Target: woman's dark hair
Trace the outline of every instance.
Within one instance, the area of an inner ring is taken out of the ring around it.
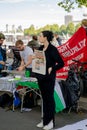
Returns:
[[[47,37],[48,42],[51,42],[52,41],[54,36],[53,37],[53,32],[52,31],[44,30],[46,31],[42,31],[43,36],[46,37]]]

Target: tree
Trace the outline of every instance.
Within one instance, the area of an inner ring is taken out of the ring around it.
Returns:
[[[35,33],[35,28],[33,24],[29,27],[29,34],[32,35]]]
[[[75,27],[73,23],[72,22],[68,24],[66,29],[68,34],[73,35],[75,31]]]
[[[25,36],[29,34],[29,33],[28,29],[24,29],[24,34]]]
[[[65,11],[70,12],[72,8],[73,9],[76,7],[81,8],[83,6],[87,7],[87,0],[59,0],[58,5],[59,6],[65,9]]]
[[[81,27],[81,23],[77,24],[75,27],[75,31],[76,31]]]
[[[68,33],[66,31],[66,26],[65,25],[61,25],[60,28],[60,35]]]
[[[24,30],[24,35],[32,35],[36,33],[36,31],[34,25],[31,25],[29,28],[25,29]]]
[[[59,32],[59,28],[58,24],[52,24],[54,25],[50,25],[50,30],[54,32],[58,32],[57,33]]]
[[[48,24],[42,28],[45,30],[50,30],[50,25]]]

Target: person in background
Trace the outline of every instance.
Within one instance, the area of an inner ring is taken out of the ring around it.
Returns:
[[[46,60],[46,74],[44,75],[36,73],[35,74],[36,77],[38,81],[38,83],[41,93],[43,101],[43,119],[38,125],[37,123],[37,127],[42,128],[45,130],[49,130],[53,128],[55,125],[55,107],[54,94],[54,90],[56,75],[56,70],[57,70],[61,69],[64,65],[64,63],[59,53],[57,48],[51,44],[51,42],[53,38],[53,33],[51,31],[45,30],[47,31],[42,31],[40,34],[38,39],[40,43],[44,44],[40,46],[39,50],[44,51]]]
[[[4,68],[6,60],[6,49],[3,49],[2,46],[5,39],[5,37],[3,33],[0,33],[0,73]]]
[[[32,48],[33,52],[35,50],[33,49],[38,49],[40,46],[38,42],[37,36],[35,35],[33,35],[32,38],[32,40],[28,42],[28,44],[27,45]]]
[[[21,58],[19,50],[14,46],[9,46],[9,52],[7,53],[8,57],[12,59],[12,63],[9,65],[8,65],[7,69],[10,70],[15,70],[19,67],[21,62]]]
[[[19,71],[25,70],[29,71],[31,78],[33,76],[32,69],[32,60],[33,50],[29,47],[24,45],[23,41],[21,40],[17,40],[15,44],[17,49],[20,51],[21,60],[21,64],[20,65],[17,69]]]
[[[55,36],[54,37],[51,43],[53,45],[56,47],[60,46],[59,45],[57,40]]]
[[[62,43],[62,40],[56,32],[54,35],[54,36],[56,39],[59,45],[63,44]]]
[[[86,32],[86,36],[87,34],[87,19],[83,19],[81,22],[83,28],[85,28]]]

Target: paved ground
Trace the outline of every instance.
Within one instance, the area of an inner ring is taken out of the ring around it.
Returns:
[[[41,113],[40,106],[38,106],[34,107],[30,112],[25,112],[21,113],[20,110],[21,109],[16,109],[14,113],[12,110],[6,111],[6,109],[4,109],[0,108],[0,130],[41,130],[41,129],[36,127],[36,124],[40,122]],[[87,119],[87,111],[83,109],[80,110],[80,108],[78,113],[74,112],[73,111],[68,114],[65,110],[65,113],[64,111],[56,114],[55,116],[56,118],[56,127],[54,128],[59,128],[65,125],[75,123],[73,122],[77,122],[84,119]],[[87,109],[87,106],[86,107]]]

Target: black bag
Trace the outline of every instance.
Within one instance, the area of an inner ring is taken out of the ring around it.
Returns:
[[[59,83],[61,87],[61,90],[63,95],[66,106],[66,108],[68,108],[72,106],[72,104],[71,100],[72,102],[71,95],[67,86],[67,85],[66,81],[62,80],[61,79],[61,83],[60,81]]]
[[[4,108],[5,107],[10,107],[8,106],[12,105],[13,101],[13,96],[9,96],[9,94],[5,93],[1,95],[0,98],[0,107]]]
[[[9,73],[7,72],[0,72],[0,77],[5,77],[9,75]]]
[[[14,57],[12,65],[12,70],[14,70],[20,66],[21,62],[22,61],[20,61],[16,58]]]
[[[14,70],[19,67],[21,63],[21,59],[20,52],[15,48],[16,49],[12,49],[14,56],[12,66],[12,70]]]
[[[24,98],[23,107],[27,108],[31,108],[34,107],[34,94],[31,90],[31,92],[27,92]]]
[[[70,71],[68,75],[68,78],[66,80],[66,85],[69,92],[71,96],[71,103],[72,105],[78,101],[76,100],[78,100],[80,95],[79,94],[79,81],[77,77],[76,73],[75,73],[72,71]]]

